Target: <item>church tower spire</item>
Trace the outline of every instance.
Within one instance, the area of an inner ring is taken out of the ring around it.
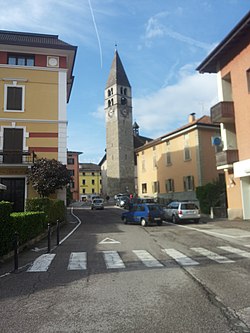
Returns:
[[[116,49],[114,56],[108,78],[105,90],[105,104],[106,126],[106,147],[107,169],[107,193],[112,196],[120,192],[124,193],[128,192],[133,193],[135,188],[134,171],[134,150],[133,137],[132,114],[132,98],[131,87],[117,50]]]
[[[116,49],[115,53],[111,67],[108,79],[107,81],[106,88],[110,87],[116,84],[118,85],[130,87],[131,88],[130,84],[123,66],[121,61],[117,50]]]

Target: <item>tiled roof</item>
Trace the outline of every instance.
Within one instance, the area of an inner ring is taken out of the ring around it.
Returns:
[[[106,88],[111,86],[115,84],[122,85],[122,86],[131,87],[121,61],[119,55],[117,51],[115,51],[115,53],[113,61],[111,67],[109,76],[107,81]]]
[[[76,49],[76,46],[71,45],[59,39],[57,35],[40,34],[36,33],[19,32],[0,30],[0,44],[11,45],[18,45],[34,47],[52,48],[61,49]]]
[[[100,171],[101,169],[99,165],[92,163],[79,163],[79,167],[80,171]]]
[[[183,125],[183,126],[162,136],[151,141],[147,144],[144,147],[147,146],[152,146],[171,136],[175,134],[178,135],[178,133],[184,130],[194,126],[196,125],[198,126],[202,126],[216,128],[220,129],[219,125],[215,124],[211,122],[211,118],[208,116],[205,115],[187,124]],[[137,148],[139,149],[142,148],[142,147]]]

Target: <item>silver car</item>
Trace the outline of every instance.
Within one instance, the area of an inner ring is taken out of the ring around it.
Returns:
[[[166,208],[162,209],[164,210],[164,215],[166,220],[172,221],[173,223],[177,223],[183,221],[192,221],[196,223],[199,223],[200,217],[200,212],[199,208],[195,202],[189,201],[174,201],[170,203],[169,203]]]
[[[95,198],[97,199],[93,199],[91,205],[91,210],[98,209],[99,209],[103,210],[104,208],[104,200],[100,198]]]

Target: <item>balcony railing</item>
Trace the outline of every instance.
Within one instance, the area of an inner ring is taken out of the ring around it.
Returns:
[[[216,153],[216,163],[217,167],[220,166],[232,165],[233,163],[238,161],[239,160],[238,155],[238,150],[227,150],[225,151],[221,151],[223,152]]]
[[[223,102],[217,103],[217,104],[213,106],[210,110],[211,117],[211,121],[214,123],[234,123],[234,104],[233,102],[225,101]]]
[[[3,150],[5,151],[0,151],[0,165],[7,165],[5,164],[12,165],[32,165],[34,162],[36,158],[36,156],[35,152],[12,150]]]

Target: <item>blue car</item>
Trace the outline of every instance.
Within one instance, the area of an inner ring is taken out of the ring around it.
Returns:
[[[142,203],[140,204],[134,204],[131,206],[129,211],[125,212],[122,213],[121,218],[122,220],[125,224],[130,223],[138,223],[142,226],[144,227],[153,224],[155,224],[159,226],[162,225],[162,222],[164,218],[164,213],[162,208],[160,205],[152,203]]]

